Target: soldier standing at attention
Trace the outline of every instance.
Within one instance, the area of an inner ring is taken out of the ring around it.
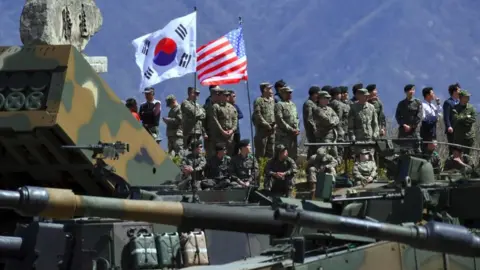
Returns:
[[[377,175],[377,167],[374,160],[372,159],[371,152],[367,149],[362,149],[359,156],[359,160],[354,164],[353,171],[353,176],[355,183],[357,186],[361,185],[365,185],[372,182],[376,179]]]
[[[237,112],[237,128],[234,134],[234,149],[233,153],[234,155],[238,154],[238,144],[240,140],[241,136],[240,129],[239,123],[240,125],[240,120],[244,118],[243,113],[239,107],[236,103],[236,94],[234,90],[229,90],[230,95],[229,98],[228,102],[235,107],[235,108]]]
[[[265,179],[264,183],[265,189],[270,190],[274,194],[289,197],[294,197],[292,192],[295,185],[295,177],[297,173],[297,167],[295,161],[288,156],[288,151],[284,145],[280,144],[276,146],[274,158],[270,159],[267,164],[265,168]]]
[[[450,97],[449,99],[445,100],[444,104],[443,105],[443,116],[445,127],[445,131],[447,138],[448,143],[453,143],[453,135],[454,131],[453,126],[453,115],[452,111],[453,111],[455,105],[457,105],[459,101],[459,97],[460,85],[457,83],[449,86],[448,90]],[[450,156],[452,153],[452,149],[453,148],[449,147]]]
[[[356,103],[358,101],[357,92],[359,89],[363,89],[364,85],[362,83],[358,83],[352,86],[352,92],[353,96],[350,100],[350,105]]]
[[[205,148],[207,156],[213,156],[215,153],[215,144],[210,142],[209,138],[212,129],[211,124],[212,123],[211,118],[213,113],[212,111],[213,105],[219,102],[223,94],[222,93],[223,90],[218,86],[211,86],[209,90],[211,94],[210,98],[206,102],[203,108],[204,108],[206,116],[204,122],[203,120],[204,140]]]
[[[252,120],[255,127],[255,135],[254,139],[255,153],[257,159],[263,157],[272,158],[274,154],[275,132],[275,120],[274,111],[275,103],[273,96],[272,86],[269,82],[260,84],[260,89],[262,96],[257,98],[254,102],[254,111],[252,116]]]
[[[188,87],[188,95],[187,99],[183,101],[181,105],[181,109],[183,120],[183,125],[184,145],[190,145],[192,142],[200,140],[203,132],[203,122],[206,116],[205,112],[201,105],[197,101],[200,91],[192,87]]]
[[[248,187],[251,185],[258,185],[259,168],[258,164],[255,158],[251,153],[250,140],[244,139],[239,142],[240,153],[234,156],[231,161],[229,170],[231,178],[231,184],[236,187]]]
[[[350,105],[348,93],[348,87],[346,86],[340,86],[341,97],[341,101],[346,104],[349,105]]]
[[[425,141],[432,141],[436,139],[437,135],[436,130],[437,122],[441,114],[440,100],[436,97],[432,87],[426,87],[422,90],[422,94],[425,100],[422,103],[422,122],[420,130],[420,137]]]
[[[398,134],[398,138],[413,138],[418,139],[419,135],[417,129],[422,120],[423,113],[422,104],[420,100],[414,98],[415,90],[415,85],[409,84],[404,87],[404,91],[406,95],[406,98],[398,103],[395,116],[397,122],[399,126]],[[415,147],[414,152],[420,152],[420,144],[417,142],[412,143]]]
[[[358,102],[351,104],[350,108],[348,124],[348,129],[349,137],[351,141],[369,141],[377,139],[379,136],[379,129],[377,115],[375,108],[373,105],[367,102],[369,95],[368,90],[361,88],[356,91]]]
[[[183,141],[182,118],[182,113],[179,105],[174,95],[168,95],[166,99],[166,104],[170,109],[169,114],[168,112],[168,117],[164,117],[163,120],[167,127],[166,131],[168,140],[168,153],[171,155],[180,155],[183,150]]]
[[[303,120],[306,136],[309,143],[316,143],[315,136],[315,123],[313,114],[318,102],[318,95],[320,91],[320,87],[316,86],[312,86],[309,90],[309,97],[303,105]],[[317,146],[308,146],[307,159],[316,152]]]
[[[278,81],[274,84],[275,92],[275,99],[274,97],[275,103],[277,103],[282,100],[281,94],[280,93],[280,89],[281,89],[287,86],[287,83],[282,79]]]
[[[378,97],[378,92],[376,84],[369,84],[366,89],[368,90],[369,94],[369,98],[368,102],[374,106],[377,114],[377,118],[379,126],[379,136],[382,137],[386,135],[386,118],[384,112],[383,104]]]
[[[182,175],[182,179],[178,186],[179,189],[184,190],[199,189],[201,185],[200,183],[204,178],[204,172],[206,164],[206,158],[201,154],[202,150],[202,144],[200,140],[190,144],[191,149],[190,153],[183,157],[181,164]],[[195,184],[194,182],[192,186],[192,180],[195,180]]]
[[[337,142],[341,142],[345,141],[345,135],[347,131],[348,127],[348,116],[350,109],[350,107],[341,101],[341,87],[336,87],[331,90],[331,93],[332,99],[329,104],[329,105],[335,112],[339,119],[340,123],[337,127]],[[339,148],[342,149],[339,151],[343,152],[343,148]]]
[[[337,138],[337,129],[340,123],[339,118],[335,112],[332,108],[328,106],[331,97],[328,92],[322,91],[319,94],[319,105],[315,109],[314,113],[315,125],[316,128],[315,133],[316,141],[320,143],[327,143],[336,142]],[[329,147],[329,154],[338,159],[338,154],[335,146]]]
[[[227,102],[230,95],[228,91],[224,90],[220,92],[223,94],[220,98],[220,102],[213,104],[212,111],[212,115],[210,119],[211,123],[209,126],[211,127],[210,133],[213,137],[209,138],[211,144],[221,143],[225,143],[227,149],[227,153],[229,156],[233,156],[234,146],[234,134],[237,128],[238,119],[237,118],[237,112],[234,106]]]
[[[218,143],[215,147],[216,155],[211,156],[207,161],[205,171],[205,175],[207,179],[212,180],[205,183],[211,188],[215,187],[220,189],[228,187],[230,184],[230,179],[229,170],[231,159],[227,154],[226,147],[225,143]]]
[[[292,94],[293,90],[289,86],[280,89],[280,93],[282,100],[275,104],[275,121],[277,125],[276,130],[275,141],[275,145],[282,144],[287,148],[291,158],[295,160],[297,159],[297,151],[298,144],[297,137],[300,133],[299,126],[299,120],[297,111],[295,103],[293,103],[292,98]]]
[[[138,120],[138,121],[142,121],[141,120],[138,114],[138,108],[136,100],[133,98],[128,98],[125,102],[126,106],[129,110],[134,118]]]
[[[148,132],[153,136],[155,140],[160,141],[159,132],[159,124],[161,112],[161,102],[153,97],[155,93],[153,87],[146,87],[143,92],[145,95],[146,101],[140,105],[139,111],[139,115],[143,125]]]
[[[470,95],[469,91],[464,90],[459,91],[459,103],[455,106],[453,112],[452,110],[453,116],[454,144],[458,144],[463,145],[468,147],[472,147],[474,143],[475,135],[476,112],[474,107],[469,103]],[[470,149],[465,149],[464,151],[465,155],[470,153]]]

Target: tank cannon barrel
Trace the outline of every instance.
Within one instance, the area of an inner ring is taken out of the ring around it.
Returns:
[[[21,257],[22,253],[22,249],[23,239],[20,237],[4,236],[0,236],[0,258],[4,258]]]
[[[345,233],[360,236],[364,236],[386,241],[393,241],[409,245],[415,248],[458,255],[463,256],[476,257],[480,256],[480,238],[472,233],[466,227],[436,222],[430,222],[423,226],[404,226],[375,222],[353,218],[321,213],[302,211],[288,211],[280,209],[275,211],[274,216],[275,220],[280,221],[294,225],[326,230],[337,233]]]
[[[272,235],[281,236],[288,235],[290,231],[289,225],[273,219],[272,210],[266,209],[256,209],[241,207],[210,205],[190,203],[122,199],[102,197],[75,195],[71,190],[34,187],[23,187],[15,191],[0,190],[0,208],[14,210],[19,214],[25,216],[38,216],[47,218],[68,219],[76,217],[91,217],[112,218],[135,221],[140,221],[177,226],[183,228],[196,228]]]

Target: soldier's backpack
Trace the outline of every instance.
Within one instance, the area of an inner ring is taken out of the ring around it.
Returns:
[[[183,256],[184,266],[186,267],[194,265],[208,265],[209,261],[205,236],[203,231],[198,232],[193,232],[182,234],[181,239],[183,252]]]
[[[158,258],[159,264],[161,268],[180,268],[182,265],[182,258],[180,240],[179,234],[175,232],[176,233],[165,233],[160,235],[156,235],[155,238],[156,248],[157,246]]]
[[[159,263],[158,262],[157,249],[155,243],[155,238],[153,234],[141,234],[131,239],[129,246],[133,269],[153,269],[158,268]]]

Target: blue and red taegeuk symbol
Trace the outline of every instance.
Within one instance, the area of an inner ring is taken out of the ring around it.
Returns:
[[[153,61],[156,65],[161,66],[166,66],[173,62],[175,60],[177,51],[177,46],[176,42],[172,39],[168,38],[163,38],[156,44],[154,52],[154,56]]]

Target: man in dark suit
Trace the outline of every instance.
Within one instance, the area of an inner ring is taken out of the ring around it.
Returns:
[[[453,128],[452,117],[453,116],[452,111],[455,105],[458,104],[459,100],[459,92],[461,87],[460,87],[459,83],[457,83],[449,86],[448,90],[450,97],[449,99],[445,100],[445,101],[443,105],[443,111],[445,130],[448,142],[453,144],[453,136],[454,132]],[[450,156],[452,153],[452,149],[453,148],[449,147]]]

